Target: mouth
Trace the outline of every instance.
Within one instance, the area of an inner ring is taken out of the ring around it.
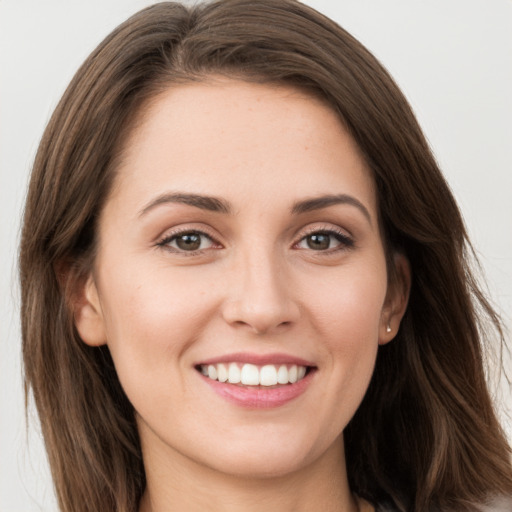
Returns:
[[[269,354],[265,355],[250,353],[236,353],[202,361],[195,365],[195,369],[202,380],[212,390],[221,397],[237,407],[252,409],[262,409],[277,408],[296,400],[307,391],[314,380],[314,376],[318,369],[312,362],[288,354]]]
[[[219,396],[235,406],[250,409],[260,409],[278,408],[297,399],[307,391],[314,380],[314,376],[318,369],[312,362],[290,355],[282,353],[267,354],[243,353],[236,353],[198,362],[195,366],[196,371],[205,384]]]
[[[298,383],[314,370],[313,366],[297,364],[268,364],[260,365],[256,364],[227,361],[209,364],[200,364],[195,367],[202,375],[213,381],[241,386],[270,388],[291,385]]]

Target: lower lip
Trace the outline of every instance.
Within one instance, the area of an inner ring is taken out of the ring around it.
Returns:
[[[230,384],[226,382],[222,383],[199,374],[202,379],[219,395],[228,401],[238,406],[249,408],[263,409],[264,408],[275,408],[284,405],[297,398],[304,393],[311,382],[315,371],[311,369],[306,376],[296,383],[275,387],[266,388],[262,386],[247,386]]]

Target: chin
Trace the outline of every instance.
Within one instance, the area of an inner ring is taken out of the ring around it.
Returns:
[[[244,456],[216,465],[213,469],[223,474],[251,480],[272,479],[286,477],[300,471],[309,465],[307,460],[296,455],[292,458],[287,454],[283,455],[277,454],[270,456],[266,453],[258,453],[248,457]]]
[[[234,443],[228,443],[229,449],[223,449],[221,453],[209,453],[208,459],[203,462],[211,468],[221,473],[249,479],[260,479],[285,477],[301,471],[305,468],[318,463],[332,454],[337,457],[341,449],[342,457],[343,443],[342,436],[330,444],[325,445],[313,444],[311,440],[300,440],[299,436],[288,433],[288,436],[274,436],[271,443],[267,437],[264,442],[258,443],[253,441],[250,443],[240,440],[238,445]]]

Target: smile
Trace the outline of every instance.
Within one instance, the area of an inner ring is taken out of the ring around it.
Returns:
[[[314,364],[300,358],[284,354],[260,355],[240,353],[204,361],[194,367],[203,380],[215,393],[235,406],[252,409],[264,409],[280,407],[299,397],[305,393],[314,379],[318,369]]]
[[[247,363],[243,364],[234,362],[227,363],[209,364],[205,364],[198,366],[201,373],[209,379],[223,383],[236,384],[241,384],[247,386],[270,386],[294,384],[301,380],[305,377],[308,367],[294,364],[288,365],[284,364],[276,365],[272,364],[258,365]]]

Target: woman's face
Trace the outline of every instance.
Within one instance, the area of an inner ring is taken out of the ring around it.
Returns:
[[[333,112],[318,100],[290,88],[222,80],[170,88],[149,106],[127,143],[115,186],[100,217],[98,252],[93,271],[87,283],[75,319],[83,341],[92,345],[108,344],[122,385],[135,410],[144,454],[239,475],[283,475],[342,452],[342,432],[363,398],[373,371],[378,345],[388,341],[395,335],[404,300],[388,293],[385,253],[379,230],[375,187],[358,149]]]

